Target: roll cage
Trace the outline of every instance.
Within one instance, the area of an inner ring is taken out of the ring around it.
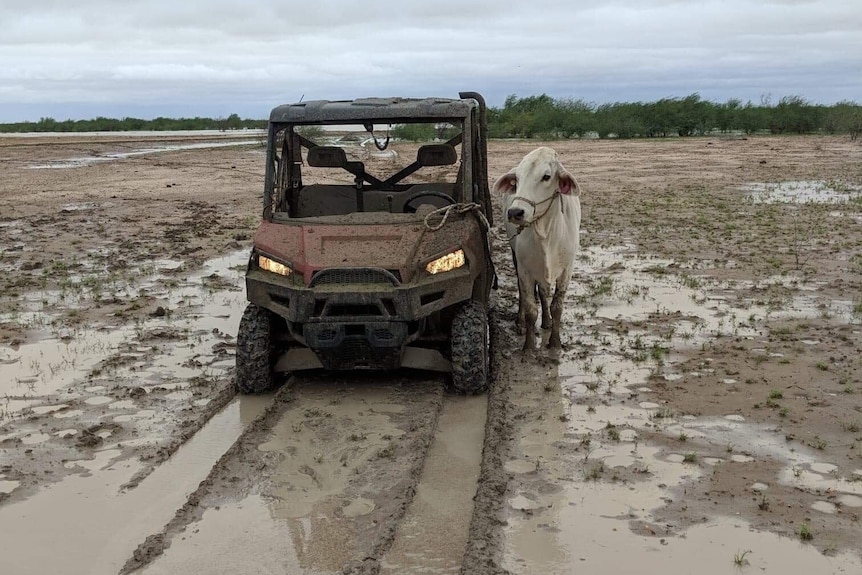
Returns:
[[[387,211],[379,197],[397,200],[416,188],[418,184],[405,181],[424,167],[459,163],[455,181],[430,181],[426,176],[422,189],[452,197],[455,202],[475,202],[482,205],[488,217],[492,217],[487,208],[490,202],[486,172],[486,144],[481,136],[485,120],[484,102],[478,94],[462,92],[461,99],[364,99],[349,101],[313,101],[276,107],[272,112],[269,127],[264,198],[264,217],[268,220],[301,217],[300,191],[307,186],[303,179],[303,168],[314,150],[321,153],[323,160],[317,167],[338,168],[352,177],[349,202],[351,211]],[[420,147],[414,161],[392,173],[381,175],[378,166],[370,167],[364,162],[336,158],[337,154],[318,136],[306,135],[309,130],[335,130],[338,126],[353,125],[365,126],[374,137],[374,126],[422,124],[448,124],[454,129],[435,144]],[[348,187],[345,181],[340,190],[327,189],[345,196]]]

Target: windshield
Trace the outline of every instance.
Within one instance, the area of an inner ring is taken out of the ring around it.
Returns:
[[[277,218],[312,218],[359,213],[376,213],[409,214],[428,211],[460,201],[465,197],[462,164],[462,126],[459,121],[400,124],[358,124],[298,126],[294,125],[277,126],[271,134],[272,140],[267,190],[268,211]]]

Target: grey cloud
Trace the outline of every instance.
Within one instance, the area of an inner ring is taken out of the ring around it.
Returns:
[[[141,1],[119,3],[102,0],[60,2],[0,0],[0,121],[39,117],[42,110],[69,110],[59,117],[86,115],[99,106],[132,115],[197,106],[203,111],[230,106],[246,115],[265,117],[269,106],[299,97],[350,97],[373,94],[446,95],[465,88],[485,90],[490,102],[499,104],[507,94],[546,93],[597,101],[642,100],[700,92],[703,97],[757,99],[761,93],[795,94],[826,103],[862,95],[862,13],[856,0],[782,1],[727,1],[621,0],[603,3],[538,0],[510,5],[488,1],[440,0],[436,2],[309,2]]]

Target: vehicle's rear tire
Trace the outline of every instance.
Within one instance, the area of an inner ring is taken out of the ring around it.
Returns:
[[[273,313],[266,309],[254,304],[248,304],[241,319],[237,336],[236,359],[236,387],[242,393],[261,393],[271,389],[275,384],[274,368],[276,357],[276,351],[273,342],[273,328],[275,317]]]
[[[455,389],[458,393],[475,395],[487,390],[489,378],[489,336],[487,312],[484,305],[480,301],[472,300],[462,305],[453,318],[451,330],[451,343],[452,381]]]

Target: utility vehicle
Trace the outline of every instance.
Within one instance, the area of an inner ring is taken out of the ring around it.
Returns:
[[[248,304],[240,321],[236,354],[236,382],[239,390],[250,394],[273,388],[280,374],[311,369],[342,370],[384,370],[412,368],[450,373],[453,386],[460,393],[479,393],[487,388],[489,367],[488,300],[495,277],[488,240],[489,225],[493,224],[487,173],[487,127],[485,102],[477,92],[462,92],[457,99],[368,98],[349,101],[310,101],[274,107],[269,120],[262,220],[255,236],[246,276]]]

